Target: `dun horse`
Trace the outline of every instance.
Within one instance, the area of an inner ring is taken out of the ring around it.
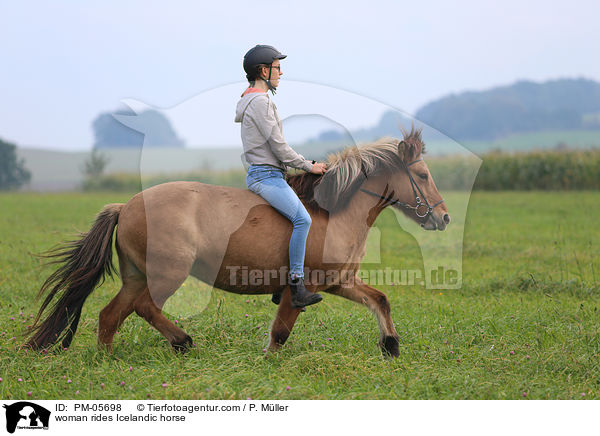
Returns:
[[[250,190],[208,185],[194,182],[174,182],[151,187],[136,195],[125,204],[109,204],[102,209],[89,232],[50,254],[60,266],[44,283],[39,294],[48,293],[39,311],[26,346],[33,348],[47,348],[58,342],[68,348],[76,331],[84,302],[94,289],[115,272],[112,262],[112,238],[116,226],[116,243],[122,287],[118,293],[99,315],[98,344],[112,350],[113,336],[125,319],[134,311],[162,334],[176,350],[185,350],[192,342],[191,337],[162,314],[163,304],[182,284],[189,275],[223,290],[240,294],[273,294],[281,300],[270,334],[270,349],[278,349],[287,339],[301,310],[292,308],[289,288],[286,284],[289,241],[292,229],[291,223]],[[357,275],[365,251],[368,232],[380,212],[388,205],[397,208],[428,230],[444,230],[451,219],[423,158],[424,147],[419,130],[405,131],[403,140],[385,138],[373,143],[347,149],[329,157],[328,171],[321,176],[305,173],[288,177],[288,182],[297,192],[311,214],[312,222],[307,242],[305,266],[310,270],[334,271],[338,274],[327,274],[328,281],[306,282],[308,291],[334,294],[367,306],[377,317],[380,330],[380,346],[385,355],[399,356],[398,336],[390,315],[391,309],[386,295],[361,281]],[[254,270],[266,272],[261,280],[245,281],[240,273]]]

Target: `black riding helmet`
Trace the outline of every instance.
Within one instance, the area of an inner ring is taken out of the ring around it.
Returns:
[[[258,69],[257,67],[262,64],[269,65],[269,75],[266,82],[270,90],[274,93],[276,88],[272,86],[270,81],[271,75],[271,65],[275,59],[283,59],[287,57],[272,46],[268,45],[256,45],[245,54],[243,64],[247,79],[251,82],[256,80]]]

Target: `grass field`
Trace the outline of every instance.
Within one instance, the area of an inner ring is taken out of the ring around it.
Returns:
[[[42,354],[17,349],[26,327],[39,306],[33,299],[42,281],[52,271],[33,256],[70,237],[77,230],[86,231],[102,204],[127,200],[128,194],[0,194],[0,399],[138,399],[384,399],[595,399],[600,397],[600,326],[599,319],[600,271],[600,192],[555,193],[549,192],[476,193],[471,197],[464,239],[463,287],[459,290],[434,291],[415,286],[379,286],[390,298],[393,318],[400,335],[400,359],[384,360],[377,346],[379,334],[376,320],[367,310],[351,302],[326,294],[323,302],[302,314],[288,342],[279,353],[263,353],[275,308],[267,296],[249,298],[217,291],[201,293],[208,305],[202,313],[177,320],[198,344],[185,356],[174,354],[163,337],[135,314],[128,319],[117,336],[113,355],[96,350],[97,314],[117,291],[120,283],[109,281],[93,293],[86,303],[79,329],[71,348],[65,352]],[[419,268],[419,250],[413,238],[398,227],[392,212],[385,210],[376,223],[383,235],[382,259],[385,266],[406,265],[409,258]]]

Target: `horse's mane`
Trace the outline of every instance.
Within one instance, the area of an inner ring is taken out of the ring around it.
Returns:
[[[342,210],[365,179],[372,175],[385,171],[393,172],[399,169],[403,162],[410,162],[425,152],[425,146],[421,137],[421,129],[417,129],[413,126],[410,131],[402,129],[403,139],[384,137],[375,142],[347,148],[339,152],[328,156],[327,170],[324,175],[317,175],[310,173],[305,173],[294,175],[288,175],[287,181],[307,207],[315,211],[323,208],[330,213]]]

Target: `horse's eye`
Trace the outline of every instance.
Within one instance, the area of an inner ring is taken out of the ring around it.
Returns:
[[[419,174],[419,176],[422,180],[426,180],[428,179],[428,175],[425,173],[421,174]]]

